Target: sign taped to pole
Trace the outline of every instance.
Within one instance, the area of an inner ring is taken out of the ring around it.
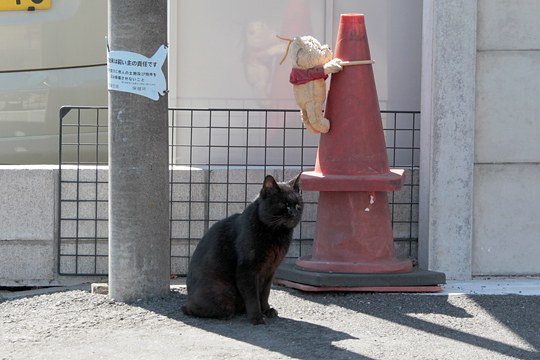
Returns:
[[[107,56],[108,86],[108,90],[111,90],[132,93],[146,97],[156,101],[167,92],[167,83],[162,68],[168,54],[168,48],[165,44],[161,46],[150,59],[145,56],[137,53],[126,51],[108,51]]]

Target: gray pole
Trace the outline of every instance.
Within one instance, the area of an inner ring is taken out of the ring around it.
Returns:
[[[169,191],[168,154],[168,100],[166,95],[155,101],[143,96],[119,91],[109,91],[109,297],[116,300],[127,302],[168,293],[170,284]],[[167,0],[109,0],[109,25],[108,38],[110,50],[135,52],[150,58],[162,44],[167,44]],[[167,61],[162,68],[167,80]]]

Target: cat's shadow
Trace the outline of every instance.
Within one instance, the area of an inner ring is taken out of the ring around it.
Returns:
[[[337,359],[371,359],[334,345],[334,343],[345,340],[357,339],[349,334],[320,325],[301,320],[281,317],[267,319],[266,325],[259,325],[255,326],[250,323],[246,315],[239,315],[230,320],[207,319],[187,316],[180,309],[187,299],[187,295],[172,291],[170,296],[176,305],[173,309],[171,299],[164,299],[170,305],[164,306],[151,302],[136,305],[187,325],[228,338],[246,343],[293,358],[300,359],[328,358]]]

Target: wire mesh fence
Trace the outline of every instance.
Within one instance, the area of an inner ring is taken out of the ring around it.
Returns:
[[[201,237],[213,223],[233,213],[240,212],[258,195],[265,174],[272,174],[279,181],[288,180],[302,171],[313,169],[316,156],[319,137],[303,129],[298,110],[252,109],[170,109],[169,118],[170,204],[171,272],[180,276],[187,273],[190,257]],[[62,107],[60,112],[58,228],[58,265],[60,274],[73,275],[106,275],[108,270],[108,116],[106,107],[70,107]],[[396,248],[400,256],[416,256],[418,221],[418,175],[420,118],[418,112],[403,112],[381,111],[389,160],[392,167],[404,168],[406,172],[405,183],[400,191],[388,194]],[[309,254],[314,236],[318,192],[302,192],[305,204],[303,219],[295,230],[288,258]]]

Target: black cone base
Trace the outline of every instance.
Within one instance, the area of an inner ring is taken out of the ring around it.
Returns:
[[[280,266],[276,272],[275,277],[275,283],[281,285],[305,291],[340,291],[393,292],[437,292],[441,290],[440,285],[446,283],[446,278],[444,273],[419,269],[415,267],[412,271],[408,272],[394,273],[343,273],[310,271],[302,270],[295,265],[295,259],[286,259]]]

